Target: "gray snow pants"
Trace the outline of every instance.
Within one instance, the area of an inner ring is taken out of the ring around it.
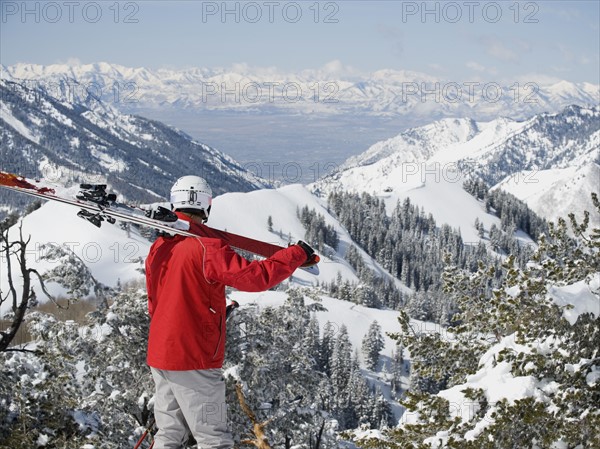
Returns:
[[[222,370],[218,369],[183,371],[170,371],[151,368],[156,388],[154,403],[154,411],[158,431],[155,437],[154,449],[181,449],[190,434],[194,437],[198,444],[198,449],[233,449],[233,439],[227,429],[227,408],[225,400],[225,385]]]

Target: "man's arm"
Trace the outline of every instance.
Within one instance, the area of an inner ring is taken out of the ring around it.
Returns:
[[[256,292],[270,289],[287,278],[299,267],[308,260],[308,252],[301,245],[293,245],[279,251],[272,256],[262,261],[249,261],[240,256],[228,245],[219,240],[213,239],[203,239],[204,251],[203,269],[207,280],[231,286],[241,291]]]

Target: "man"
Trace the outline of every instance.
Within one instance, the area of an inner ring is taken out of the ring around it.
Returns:
[[[281,250],[266,260],[250,262],[241,257],[220,239],[173,236],[161,236],[152,246],[146,261],[146,276],[149,311],[151,318],[148,346],[147,362],[151,369],[156,388],[154,411],[158,429],[154,449],[179,449],[191,433],[201,449],[228,449],[233,447],[233,440],[227,429],[225,394],[225,384],[222,373],[225,348],[226,303],[225,287],[230,286],[243,291],[265,291],[281,282],[313,256],[313,250],[302,242]],[[192,233],[196,224],[206,222],[210,213],[213,193],[204,178],[196,176],[185,176],[176,181],[171,191],[171,203],[179,218],[190,222]]]

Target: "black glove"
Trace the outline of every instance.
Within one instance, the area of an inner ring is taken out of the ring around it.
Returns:
[[[228,321],[231,317],[236,309],[239,307],[239,303],[237,301],[233,300],[232,301],[229,305],[226,306],[226,321]]]
[[[307,261],[311,260],[315,252],[312,247],[311,247],[306,243],[303,241],[299,240],[297,243],[297,245],[301,247],[305,252],[307,257]]]

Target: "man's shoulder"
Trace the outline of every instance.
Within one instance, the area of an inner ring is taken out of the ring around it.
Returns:
[[[173,246],[181,248],[189,248],[194,247],[211,248],[211,250],[216,250],[227,246],[226,242],[218,238],[182,236],[168,236],[166,237],[159,237],[152,245],[150,252],[165,250],[169,247],[169,251],[173,250]]]

